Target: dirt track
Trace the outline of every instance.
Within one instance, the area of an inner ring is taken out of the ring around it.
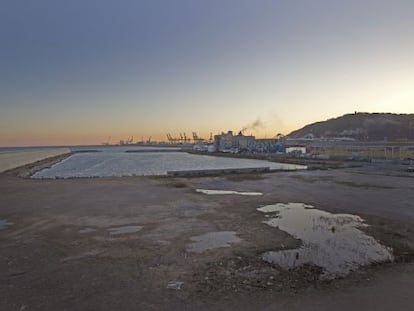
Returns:
[[[412,263],[414,244],[414,178],[378,175],[378,170],[358,168],[354,169],[198,178],[117,178],[50,180],[33,180],[16,177],[16,172],[0,175],[0,219],[15,223],[0,231],[0,276],[2,284],[0,288],[0,310],[227,310],[231,309],[252,310],[320,310],[343,309],[410,310],[414,302],[410,289],[414,288],[414,267]],[[319,268],[310,266],[287,271],[263,262],[260,258],[264,251],[297,246],[299,242],[284,232],[262,224],[263,216],[256,211],[256,207],[277,202],[304,202],[332,212],[346,212],[361,215],[371,226],[366,230],[383,243],[394,248],[398,262],[360,269],[346,278],[332,281],[318,280]],[[235,231],[242,240],[230,247],[213,249],[202,253],[188,252],[191,237],[213,231]],[[197,188],[263,192],[264,196],[254,197],[232,195],[224,196],[209,196],[194,192]],[[124,225],[140,225],[143,229],[131,234],[111,235],[108,228]],[[171,281],[183,282],[181,289],[166,288]]]

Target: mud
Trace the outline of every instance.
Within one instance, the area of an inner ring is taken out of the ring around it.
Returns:
[[[220,232],[210,232],[199,236],[191,237],[190,239],[192,242],[187,249],[190,252],[201,253],[210,250],[222,247],[230,247],[231,244],[240,242],[242,240],[237,236],[236,232],[226,231]]]
[[[78,232],[81,234],[85,234],[94,232],[97,230],[93,228],[83,228],[85,229],[80,229]]]
[[[0,230],[6,229],[10,226],[14,224],[13,223],[3,219],[0,219]]]
[[[124,234],[135,233],[139,231],[143,228],[142,226],[130,225],[126,226],[125,226],[109,228],[108,230],[111,235],[117,235]]]
[[[275,310],[319,310],[346,309],[409,310],[414,303],[411,291],[414,286],[414,202],[414,179],[406,177],[372,174],[373,170],[360,168],[354,169],[329,170],[323,171],[267,173],[258,178],[230,178],[226,176],[195,178],[167,178],[161,179],[137,177],[120,178],[37,180],[18,178],[15,171],[0,175],[0,219],[15,223],[0,231],[0,310]],[[308,263],[288,269],[263,261],[262,254],[299,248],[304,243],[294,235],[263,223],[274,218],[271,212],[267,218],[256,209],[277,202],[302,202],[333,214],[352,214],[361,217],[368,226],[356,228],[372,237],[382,245],[393,248],[394,263],[378,263],[353,269],[348,275],[330,280],[321,280],[322,268]],[[187,251],[193,237],[205,235],[212,232],[235,232],[240,240],[227,247],[212,248],[200,253]],[[201,195],[195,189],[208,189],[261,192],[262,196],[218,195]],[[139,225],[142,229],[134,233],[111,235],[107,229]],[[351,182],[375,187],[350,187]]]

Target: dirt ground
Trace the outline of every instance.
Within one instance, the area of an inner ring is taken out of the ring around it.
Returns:
[[[37,180],[20,177],[27,175],[27,168],[0,174],[0,219],[13,223],[0,230],[0,310],[289,310],[410,310],[414,304],[414,262],[414,176],[389,171],[367,165],[363,167],[328,170],[189,178],[143,177]],[[303,202],[334,213],[345,212],[362,216],[370,226],[364,229],[382,243],[394,248],[395,262],[361,268],[346,277],[328,281],[319,280],[320,268],[311,265],[287,271],[263,261],[260,256],[266,251],[297,247],[301,242],[284,232],[263,224],[263,215],[256,210],[260,206],[280,202]],[[192,237],[215,231],[235,231],[241,242],[199,253],[189,252]],[[195,192],[196,188],[262,192],[263,196],[207,195]],[[115,235],[107,229],[126,225],[141,227],[137,232]]]

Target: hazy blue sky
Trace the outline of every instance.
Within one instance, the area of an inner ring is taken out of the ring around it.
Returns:
[[[414,113],[414,1],[325,0],[282,1],[204,0],[135,1],[75,0],[66,1],[52,0],[1,0],[0,5],[0,145],[99,143],[111,135],[115,141],[133,135],[137,138],[152,136],[164,140],[166,131],[173,133],[197,131],[202,136],[229,129],[238,130],[260,118],[263,125],[251,131],[254,135],[271,137],[280,132],[285,133],[309,123],[355,111]]]

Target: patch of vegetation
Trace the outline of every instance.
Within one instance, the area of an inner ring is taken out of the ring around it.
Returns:
[[[349,181],[333,181],[334,183],[347,186],[359,188],[365,188],[384,189],[394,189],[394,187],[386,185],[379,184],[365,183],[360,183]]]
[[[312,183],[317,181],[318,180],[317,178],[302,176],[304,175],[293,175],[289,177],[305,182]]]
[[[357,140],[364,141],[369,137],[369,141],[381,141],[385,136],[389,141],[410,140],[414,139],[414,133],[412,130],[412,123],[414,120],[414,114],[369,113],[353,113],[351,114],[346,114],[337,118],[333,118],[325,121],[309,124],[304,127],[289,134],[289,138],[300,138],[308,136],[315,137],[351,137]]]
[[[187,187],[187,185],[184,181],[180,179],[162,176],[149,176],[146,178],[153,180],[154,180],[163,185],[168,187],[179,188],[183,188]]]
[[[394,189],[395,187],[387,185],[380,184],[366,183],[361,183],[350,181],[345,181],[335,180],[333,176],[327,176],[311,177],[300,175],[294,175],[289,177],[294,178],[303,181],[303,182],[312,183],[319,181],[330,181],[337,184],[351,187],[362,188],[384,189]]]
[[[263,180],[264,178],[265,177],[259,174],[233,174],[231,175],[226,175],[225,178],[229,181],[233,181],[238,182],[236,181],[254,180]]]
[[[171,182],[166,184],[167,186],[177,188],[183,188],[187,187],[187,184],[181,181],[173,181]]]
[[[305,182],[312,183],[319,181],[331,181],[335,178],[332,176],[326,176],[312,177],[300,175],[294,175],[289,177],[294,178]]]

